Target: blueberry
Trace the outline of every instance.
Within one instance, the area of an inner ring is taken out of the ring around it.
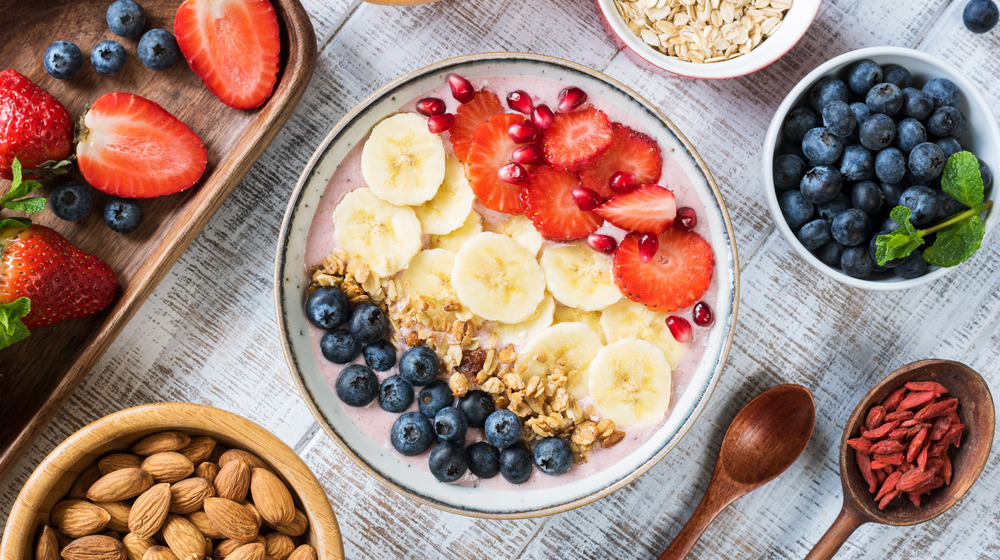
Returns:
[[[840,138],[825,128],[821,127],[810,129],[806,134],[802,143],[802,149],[807,158],[815,165],[827,165],[836,162],[841,155],[843,149],[843,145]]]
[[[832,267],[839,267],[844,246],[836,242],[831,240],[815,251],[816,256],[822,262]]]
[[[984,186],[984,196],[988,196],[991,190],[993,183],[993,175],[990,167],[983,160],[979,159],[979,169]]]
[[[882,234],[894,231],[900,227],[891,217],[886,217],[879,228]]]
[[[946,160],[942,149],[937,145],[930,142],[925,142],[915,146],[909,156],[908,167],[911,172],[918,181],[923,182],[928,182],[939,177],[943,170]]]
[[[485,424],[487,417],[495,411],[495,405],[493,399],[488,393],[480,390],[473,390],[458,399],[457,408],[465,413],[470,427],[482,428]]]
[[[399,413],[405,411],[412,403],[414,399],[414,391],[412,386],[397,375],[386,378],[380,385],[377,397],[380,407],[387,412]]]
[[[905,88],[911,85],[912,79],[911,73],[905,68],[897,64],[891,64],[883,67],[883,82],[891,83],[896,85],[901,88]]]
[[[832,101],[825,106],[822,113],[823,121],[823,126],[836,135],[843,138],[848,136],[855,130],[857,122],[854,113],[846,102],[840,101]]]
[[[390,438],[392,445],[399,453],[409,456],[417,455],[424,452],[434,441],[434,435],[433,428],[429,419],[419,413],[411,412],[400,415],[391,427]]]
[[[817,219],[804,224],[796,235],[798,239],[807,250],[814,250],[831,240],[830,224],[825,219]]]
[[[903,154],[909,154],[917,145],[927,141],[926,131],[923,125],[918,121],[912,118],[906,118],[899,122],[897,126],[897,139],[896,143]]]
[[[901,195],[898,204],[906,207],[910,209],[911,213],[910,221],[917,226],[921,226],[928,223],[939,215],[938,198],[935,192],[926,186],[918,185],[906,189]]]
[[[935,107],[946,106],[956,106],[959,99],[959,91],[956,85],[946,78],[936,78],[927,82],[922,89],[924,93],[928,94],[932,99]]]
[[[834,216],[846,210],[852,206],[849,198],[842,192],[837,194],[833,200],[822,204],[816,205],[816,211],[820,218],[827,221],[831,221]]]
[[[541,440],[536,443],[533,450],[534,463],[545,473],[551,475],[561,475],[568,471],[572,465],[573,456],[569,444],[563,439],[556,437],[549,437]]]
[[[852,92],[860,96],[864,95],[875,85],[883,82],[883,72],[881,67],[875,62],[869,59],[864,59],[853,64],[849,71],[848,80],[848,85]]]
[[[859,181],[871,179],[875,177],[875,158],[871,151],[858,144],[853,144],[845,147],[841,161],[840,171],[844,179],[850,181]]]
[[[504,409],[493,412],[486,420],[485,425],[485,434],[487,439],[490,443],[498,448],[503,449],[511,446],[519,441],[522,429],[522,423],[519,417],[509,410]]]
[[[801,149],[801,138],[798,142],[794,142],[786,138],[783,142],[779,152],[781,154],[793,155],[803,160],[806,159]]]
[[[846,102],[848,99],[848,88],[844,82],[834,78],[826,77],[819,80],[811,89],[809,95],[809,101],[812,107],[817,113],[821,113],[827,103],[837,100]]]
[[[786,137],[793,142],[800,143],[804,137],[807,131],[820,125],[820,119],[817,114],[809,108],[804,106],[800,106],[790,111],[783,125],[783,131]]]
[[[457,408],[449,406],[438,411],[434,418],[433,422],[434,430],[439,441],[447,441],[463,443],[468,427],[468,421],[464,413]]]
[[[871,221],[867,213],[857,208],[851,208],[835,216],[830,225],[831,233],[834,240],[843,245],[850,247],[860,245],[869,239],[872,227]]]
[[[884,197],[881,189],[878,184],[871,181],[862,181],[853,186],[851,196],[852,207],[862,210],[870,216],[875,216],[882,207]]]
[[[866,95],[865,102],[873,113],[882,113],[889,116],[893,116],[900,112],[903,106],[904,100],[901,89],[896,85],[889,83],[881,83],[870,88]]]
[[[922,251],[916,249],[909,255],[901,260],[901,261],[893,270],[896,275],[905,279],[910,279],[919,277],[926,273],[927,269],[927,264],[922,255]]]
[[[782,191],[798,187],[802,177],[806,170],[806,166],[802,159],[795,155],[789,154],[785,154],[775,158],[773,168],[773,178],[775,186],[779,191]]]
[[[343,364],[350,362],[356,358],[361,351],[361,345],[346,329],[338,329],[324,334],[320,342],[320,347],[322,355],[328,360],[334,363]]]
[[[158,71],[168,69],[177,62],[180,53],[176,40],[172,34],[162,29],[152,29],[143,34],[138,45],[138,54],[141,61],[147,68]]]
[[[401,356],[399,362],[400,375],[413,385],[421,386],[426,385],[436,379],[440,371],[441,364],[438,356],[433,350],[426,346],[416,346],[408,349]]]
[[[969,208],[962,204],[952,197],[942,192],[936,192],[938,199],[938,217],[943,218],[968,209]]]
[[[88,215],[92,207],[92,197],[88,187],[76,181],[66,181],[55,187],[49,195],[49,205],[55,215],[61,219],[69,221],[77,221]]]
[[[961,144],[954,138],[941,138],[934,141],[942,150],[946,159],[951,157],[954,154],[962,150]]]
[[[124,47],[116,41],[110,40],[105,40],[98,44],[91,52],[91,63],[97,73],[110,76],[116,75],[123,70],[126,62],[126,55]]]
[[[934,111],[927,122],[927,128],[930,133],[940,138],[949,137],[960,139],[958,132],[964,132],[966,127],[965,124],[965,117],[957,108],[949,106],[942,106]]]
[[[112,198],[107,202],[104,212],[104,218],[107,225],[114,231],[120,233],[129,233],[135,231],[141,224],[144,214],[141,204],[138,200],[134,199]]]
[[[921,121],[926,119],[934,110],[934,103],[932,98],[921,90],[907,86],[902,92],[904,98],[903,113],[905,117],[913,118]]]
[[[829,166],[821,165],[815,167],[807,172],[801,181],[801,194],[804,200],[811,204],[821,204],[833,200],[841,190],[842,178],[838,170]]]
[[[421,413],[430,418],[434,418],[439,411],[454,404],[454,396],[451,390],[445,382],[440,380],[435,380],[422,388],[417,397],[418,408]]]
[[[106,15],[107,24],[110,30],[117,35],[124,37],[135,37],[140,34],[145,24],[145,13],[141,6],[132,0],[117,0],[109,6]]]
[[[963,22],[967,29],[974,33],[980,34],[988,32],[994,28],[1000,18],[1000,10],[993,0],[970,0],[966,5],[963,11]]]
[[[784,216],[789,227],[795,230],[811,219],[814,213],[814,207],[803,198],[801,191],[797,190],[792,190],[783,193],[779,199],[779,206]]]
[[[849,107],[854,115],[855,116],[856,126],[855,133],[859,129],[861,124],[871,116],[872,112],[865,103],[859,102],[850,103]]]
[[[504,449],[500,453],[500,473],[507,481],[516,484],[524,483],[530,476],[532,471],[532,454],[522,442],[515,445]]]
[[[872,151],[879,151],[891,145],[895,139],[896,135],[896,126],[894,121],[887,115],[880,113],[873,113],[872,116],[865,120],[861,125],[859,131],[859,138],[862,145]]]
[[[885,270],[898,266],[902,261],[902,259],[893,259],[888,261],[883,265],[878,265],[876,257],[877,253],[877,239],[881,236],[889,233],[898,227],[898,224],[892,223],[897,227],[889,230],[884,228],[872,237],[869,243],[868,251],[874,267],[878,267]]]
[[[497,475],[500,471],[500,452],[497,448],[485,441],[479,441],[466,448],[466,452],[468,460],[468,467],[470,472],[480,478],[491,478]]]
[[[868,253],[867,247],[846,247],[842,253],[841,262],[841,269],[848,275],[857,278],[866,278],[871,274],[873,267],[874,261]]]
[[[389,329],[389,322],[386,313],[376,305],[369,303],[361,303],[354,308],[348,321],[348,328],[352,334],[356,338],[363,344],[371,343],[385,338]]]
[[[380,340],[365,346],[363,350],[363,355],[367,365],[376,371],[385,371],[391,368],[396,362],[396,351],[392,343],[386,340]]]
[[[875,159],[875,174],[879,180],[888,183],[897,183],[903,179],[906,171],[906,159],[900,150],[894,147],[888,147],[878,152]]]
[[[331,287],[321,287],[311,294],[305,303],[305,311],[307,320],[316,327],[326,330],[337,328],[346,322],[350,313],[350,305],[348,297],[339,288]]]
[[[338,397],[346,404],[357,407],[364,406],[375,400],[379,392],[379,385],[377,377],[371,369],[364,365],[352,364],[343,369],[338,376],[335,387]]]
[[[464,447],[453,442],[446,441],[438,444],[429,454],[428,461],[430,471],[440,482],[454,482],[463,476],[468,471],[468,459]]]
[[[881,183],[880,185],[883,195],[883,199],[885,207],[890,208],[897,206],[899,204],[899,200],[904,189],[902,185],[897,183]]]

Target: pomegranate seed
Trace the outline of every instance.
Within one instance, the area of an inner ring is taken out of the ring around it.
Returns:
[[[447,113],[430,116],[427,121],[430,132],[435,133],[440,133],[448,130],[455,124],[455,118],[453,114]]]
[[[534,165],[544,163],[544,155],[540,146],[536,144],[525,145],[514,150],[512,154],[512,160],[517,163],[524,165]]]
[[[439,98],[428,97],[422,99],[417,102],[416,107],[417,112],[425,116],[431,116],[443,114],[446,109],[445,102]]]
[[[534,106],[532,99],[524,90],[517,90],[507,94],[507,105],[513,110],[526,115],[530,114]]]
[[[650,234],[643,234],[639,236],[638,245],[640,262],[645,263],[649,262],[658,250],[659,241],[658,240],[658,236]]]
[[[525,122],[512,124],[508,129],[508,133],[515,142],[519,144],[525,144],[534,141],[539,130],[531,123],[526,121]]]
[[[528,175],[526,170],[519,163],[508,163],[499,169],[498,173],[498,177],[503,181],[514,184],[520,184],[524,183]]]
[[[574,110],[579,107],[587,101],[587,95],[582,89],[575,87],[569,87],[562,90],[559,95],[558,111],[563,112],[569,112]]]
[[[453,73],[448,75],[447,80],[453,96],[457,100],[461,103],[467,103],[473,99],[475,95],[475,91],[470,81],[459,75]]]
[[[539,129],[543,130],[551,126],[554,117],[554,113],[547,105],[543,104],[535,107],[531,113],[531,122]]]
[[[605,254],[611,254],[617,249],[617,241],[613,237],[596,233],[588,236],[587,241],[588,245],[595,250]]]
[[[672,315],[667,317],[665,321],[675,340],[680,343],[684,343],[689,342],[692,338],[692,328],[690,324],[686,319]]]
[[[697,224],[697,216],[695,210],[689,207],[682,207],[677,210],[676,217],[674,223],[674,228],[680,231],[691,231]]]
[[[602,203],[600,196],[594,191],[585,187],[578,187],[573,189],[571,193],[579,208],[584,211],[591,211]]]
[[[633,173],[625,172],[616,172],[609,178],[609,186],[612,191],[619,194],[623,194],[632,191],[637,187],[637,183],[635,175]]]
[[[693,308],[693,319],[696,324],[703,327],[707,327],[713,323],[714,319],[712,308],[706,302],[698,301]]]

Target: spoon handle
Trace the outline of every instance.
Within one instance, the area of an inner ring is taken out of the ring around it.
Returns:
[[[705,530],[724,509],[739,497],[747,492],[734,486],[725,478],[717,480],[714,476],[706,492],[701,501],[689,520],[663,553],[659,556],[658,560],[684,560]]]
[[[855,530],[866,522],[856,511],[850,508],[845,504],[835,521],[806,557],[805,560],[830,560]]]

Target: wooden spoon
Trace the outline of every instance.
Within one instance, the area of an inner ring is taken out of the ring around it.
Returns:
[[[868,522],[897,526],[907,526],[927,521],[941,514],[957,502],[977,480],[989,457],[994,433],[994,404],[987,384],[979,374],[964,364],[946,360],[923,360],[906,365],[893,372],[873,388],[862,400],[847,421],[841,443],[839,460],[844,496],[842,510],[830,528],[807,556],[805,560],[827,560],[833,557],[854,530]],[[907,500],[898,499],[880,512],[858,468],[853,450],[845,442],[859,433],[859,428],[871,407],[883,401],[890,393],[908,382],[923,380],[936,381],[945,386],[951,395],[959,399],[958,415],[965,426],[960,448],[950,451],[953,468],[951,483],[924,496],[921,507],[915,507]]]
[[[674,540],[660,556],[659,560],[684,559],[707,527],[733,501],[772,480],[792,465],[802,452],[810,438],[815,424],[815,405],[811,393],[804,387],[792,384],[783,384],[772,388],[755,397],[736,415],[724,437],[714,472],[704,497],[688,522]]]

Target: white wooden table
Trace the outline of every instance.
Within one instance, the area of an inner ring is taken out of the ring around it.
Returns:
[[[964,0],[827,0],[804,40],[775,65],[741,79],[714,82],[673,79],[641,69],[618,51],[602,31],[592,0],[447,0],[423,7],[389,8],[345,0],[306,0],[319,40],[320,56],[313,81],[291,120],[10,476],[0,482],[0,524],[30,472],[55,445],[83,425],[124,407],[159,401],[189,401],[213,405],[247,416],[277,434],[307,460],[326,487],[343,531],[348,558],[522,558],[645,559],[657,556],[689,516],[706,487],[725,428],[740,407],[759,391],[782,382],[802,383],[814,392],[818,411],[815,433],[803,456],[781,478],[737,502],[710,527],[690,556],[697,559],[802,558],[832,522],[842,503],[836,450],[846,417],[869,386],[894,367],[930,356],[963,361],[998,385],[1000,356],[1000,232],[987,237],[979,254],[957,272],[926,287],[885,294],[849,289],[806,267],[777,232],[765,207],[758,161],[760,145],[772,113],[797,80],[821,62],[847,50],[876,45],[912,46],[945,58],[981,84],[993,107],[1000,107],[997,64],[1000,32],[975,37],[960,25]],[[631,86],[660,106],[698,148],[723,190],[737,235],[742,279],[739,325],[729,361],[713,398],[691,432],[670,455],[633,484],[594,504],[547,518],[512,521],[479,520],[446,513],[416,503],[381,486],[346,457],[315,423],[293,386],[279,346],[272,301],[273,255],[282,213],[300,170],[331,127],[355,104],[400,74],[446,57],[495,50],[528,51],[570,59],[602,71]],[[896,559],[1000,559],[1000,460],[995,452],[973,493],[935,521],[911,528],[861,527],[837,558]]]

